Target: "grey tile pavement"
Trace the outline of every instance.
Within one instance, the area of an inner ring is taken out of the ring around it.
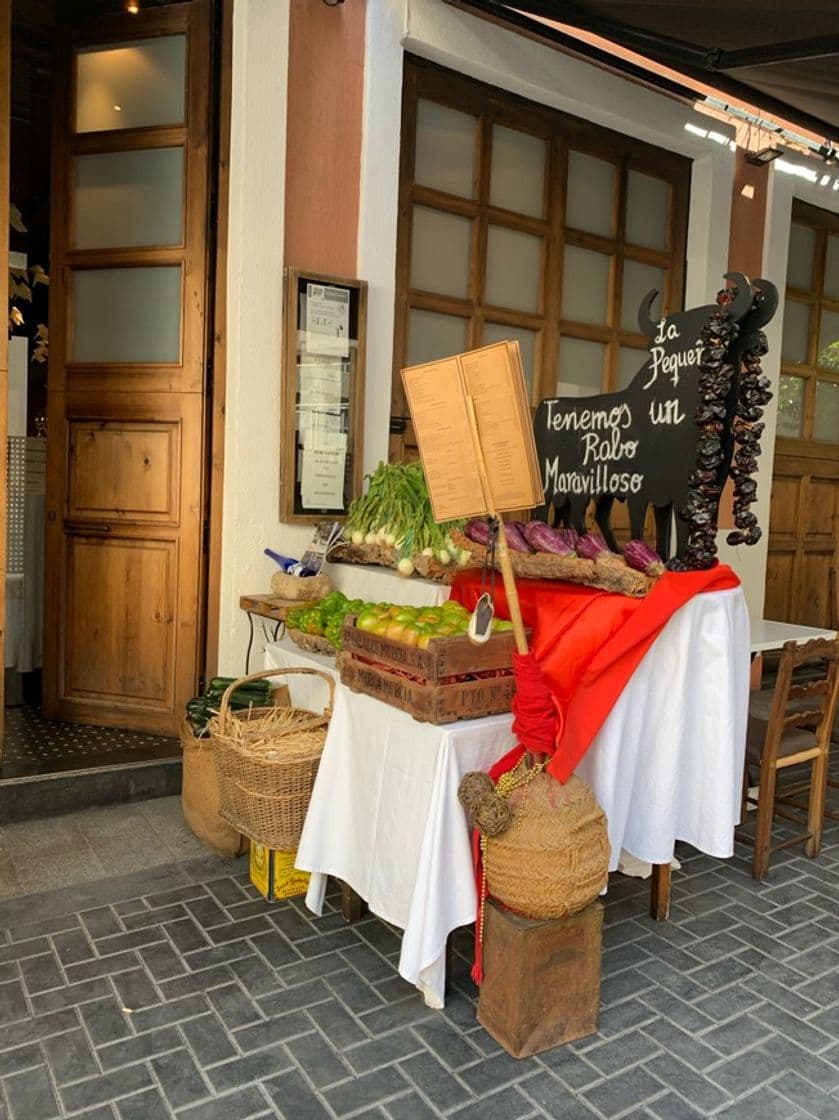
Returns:
[[[125,874],[0,900],[0,1120],[340,1120],[367,1117],[379,1120],[528,1120],[533,1117],[574,1120],[839,1120],[839,826],[831,822],[817,862],[790,851],[775,856],[765,884],[752,881],[745,851],[727,862],[682,849],[683,870],[674,876],[671,921],[656,925],[647,918],[647,883],[614,877],[606,901],[602,1004],[598,1034],[520,1062],[509,1057],[475,1020],[476,989],[469,976],[471,933],[457,931],[450,994],[443,1012],[430,1011],[398,973],[399,934],[372,916],[347,927],[340,918],[338,891],[329,892],[325,916],[314,919],[299,900],[268,905],[249,883],[244,862],[185,856],[189,846],[173,843],[182,857],[154,867],[139,862]],[[175,829],[170,807],[162,806],[162,831]],[[154,820],[154,804],[145,805],[144,818]],[[95,826],[76,821],[80,836]]]

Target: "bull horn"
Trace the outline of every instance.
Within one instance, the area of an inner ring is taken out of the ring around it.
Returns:
[[[745,275],[738,272],[730,272],[725,274],[725,279],[735,284],[737,288],[737,294],[727,308],[729,314],[732,320],[736,322],[743,318],[750,308],[753,298],[751,283]]]
[[[778,292],[776,286],[767,279],[760,278],[753,281],[753,287],[757,288],[762,294],[763,298],[758,311],[758,321],[757,326],[762,326],[770,322],[777,309],[778,301]]]
[[[638,323],[642,333],[652,338],[657,332],[657,326],[650,316],[651,308],[652,304],[659,294],[658,289],[652,289],[643,298],[640,305],[638,315]]]

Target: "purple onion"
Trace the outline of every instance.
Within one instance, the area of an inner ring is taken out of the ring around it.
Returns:
[[[661,575],[664,570],[664,565],[660,556],[648,545],[643,541],[634,539],[627,542],[623,550],[624,559],[629,567],[651,576]]]
[[[546,552],[566,556],[574,556],[574,550],[566,544],[558,532],[552,529],[542,521],[534,520],[524,526],[523,534],[528,544],[537,551]]]
[[[595,561],[602,554],[610,554],[610,550],[603,539],[599,535],[592,533],[586,533],[578,539],[576,551],[578,556]]]

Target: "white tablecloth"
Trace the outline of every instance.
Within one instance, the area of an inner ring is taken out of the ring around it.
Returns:
[[[314,873],[306,903],[320,913],[327,874],[341,878],[364,898],[373,912],[404,930],[399,973],[422,990],[430,1006],[443,1007],[445,944],[450,931],[474,920],[477,903],[467,822],[455,795],[461,775],[472,769],[486,769],[514,744],[509,714],[437,727],[417,722],[400,710],[338,686],[333,717],[297,857],[297,866]],[[677,838],[719,857],[733,854],[733,828],[738,819],[748,698],[749,628],[744,596],[740,588],[698,596],[674,615],[644,658],[577,771],[590,784],[609,819],[612,869],[616,869],[622,848],[651,863],[669,862]],[[330,664],[283,641],[266,649],[266,667]],[[316,708],[323,702],[322,683],[301,677],[301,684],[291,682],[293,702]]]

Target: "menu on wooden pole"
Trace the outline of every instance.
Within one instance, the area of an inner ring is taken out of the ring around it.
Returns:
[[[444,359],[402,369],[402,378],[426,476],[429,494],[437,522],[530,508],[543,502],[543,490],[536,454],[532,424],[518,342],[502,342]],[[482,456],[489,493],[485,494],[478,462]],[[474,425],[470,413],[470,399],[474,412]]]

